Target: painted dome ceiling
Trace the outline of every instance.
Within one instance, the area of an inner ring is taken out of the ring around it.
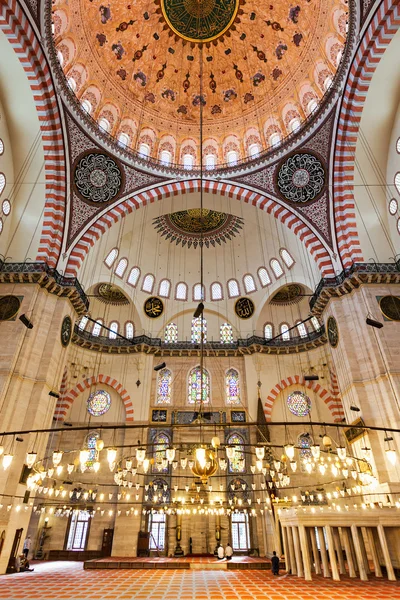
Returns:
[[[199,163],[198,150],[200,104],[203,104],[204,155],[214,154],[216,164],[228,161],[228,153],[234,151],[240,159],[270,147],[294,131],[316,109],[333,80],[342,55],[346,39],[348,6],[340,0],[273,0],[269,3],[256,0],[203,0],[200,6],[198,0],[111,0],[70,0],[53,4],[53,30],[57,53],[70,86],[91,116],[129,147],[136,150],[145,145],[153,157],[159,158],[162,152],[168,152],[171,163],[182,163],[184,155],[192,155],[194,164]]]

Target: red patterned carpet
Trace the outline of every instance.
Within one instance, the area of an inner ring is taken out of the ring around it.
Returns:
[[[293,576],[274,577],[270,571],[227,571],[127,570],[83,571],[82,563],[64,562],[51,562],[34,565],[35,572],[0,576],[0,600],[54,600],[58,599],[85,600],[89,599],[134,600],[328,600],[400,600],[400,583],[374,579],[371,575],[369,583],[345,578],[341,583],[319,577],[310,583]]]

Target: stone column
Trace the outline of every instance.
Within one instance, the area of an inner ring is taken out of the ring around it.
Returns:
[[[292,527],[290,525],[287,529],[288,543],[289,553],[290,561],[289,559],[291,570],[291,574],[297,574],[294,546],[293,535]]]
[[[352,537],[354,545],[356,556],[359,571],[361,580],[366,581],[368,580],[367,572],[366,571],[360,543],[358,529],[356,525],[352,525],[351,528]]]
[[[325,539],[323,529],[323,527],[318,527],[317,529],[321,552],[322,563],[323,567],[323,571],[324,577],[330,577],[330,573],[329,564],[326,547]]]
[[[316,536],[315,528],[313,527],[309,527],[308,530],[311,541],[312,552],[313,556],[314,564],[314,569],[316,574],[322,574],[319,551],[318,550]]]
[[[292,528],[294,545],[296,562],[297,571],[297,575],[300,577],[304,577],[304,573],[302,559],[300,544],[298,527],[297,526],[293,526]]]
[[[336,550],[338,558],[339,566],[339,570],[340,574],[346,574],[345,562],[343,557],[343,553],[339,530],[336,526],[332,528],[333,532],[333,535],[334,543]]]
[[[331,526],[327,525],[325,528],[326,530],[327,540],[328,544],[329,556],[333,579],[338,581],[340,578],[337,561],[335,552],[335,548],[332,530]]]
[[[289,551],[289,545],[288,540],[287,527],[283,526],[282,527],[282,533],[284,550],[286,571],[289,573],[291,570],[290,560]]]
[[[359,536],[361,549],[365,567],[366,571],[367,574],[371,574],[371,570],[369,564],[369,562],[365,545],[364,534],[364,529],[366,528],[361,527],[359,532],[360,534]]]
[[[350,539],[349,534],[349,527],[343,527],[342,530],[343,542],[346,554],[346,556],[349,572],[349,576],[353,578],[357,576],[353,556]]]
[[[374,566],[375,577],[382,578],[382,572],[380,564],[379,558],[376,547],[373,532],[371,527],[366,527],[366,533],[373,562]]]
[[[391,581],[395,581],[396,579],[387,543],[385,531],[383,525],[378,525],[377,528],[379,538],[386,568],[387,569],[388,579]]]
[[[299,531],[300,541],[302,556],[304,567],[304,576],[306,580],[312,580],[310,555],[308,542],[306,530],[304,525],[299,525]]]

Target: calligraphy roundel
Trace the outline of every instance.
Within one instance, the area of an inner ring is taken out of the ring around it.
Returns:
[[[144,311],[146,315],[150,318],[157,318],[161,316],[164,310],[164,306],[162,300],[157,297],[150,297],[145,301],[144,306]]]
[[[114,199],[118,194],[122,188],[124,179],[123,174],[119,166],[114,159],[107,155],[100,152],[93,151],[86,153],[78,159],[74,169],[74,183],[75,189],[82,199],[88,202],[92,202],[97,204],[107,202]]]
[[[246,297],[242,297],[237,300],[235,304],[235,311],[238,316],[243,319],[248,319],[253,315],[255,310],[255,306],[252,300]]]
[[[239,0],[202,0],[200,3],[199,0],[161,0],[161,8],[164,19],[173,32],[185,40],[199,43],[212,41],[223,35],[233,24],[237,16],[239,7]]]

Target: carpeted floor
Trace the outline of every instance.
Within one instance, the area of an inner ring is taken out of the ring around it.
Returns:
[[[295,576],[286,576],[274,577],[270,571],[218,571],[138,570],[84,571],[81,563],[69,562],[51,562],[34,565],[35,572],[0,576],[0,600],[54,600],[58,599],[85,600],[91,599],[132,600],[315,600],[400,600],[400,582],[389,582],[385,579],[378,580],[371,576],[369,582],[363,582],[345,577],[340,583],[317,576],[312,582],[307,582]]]

